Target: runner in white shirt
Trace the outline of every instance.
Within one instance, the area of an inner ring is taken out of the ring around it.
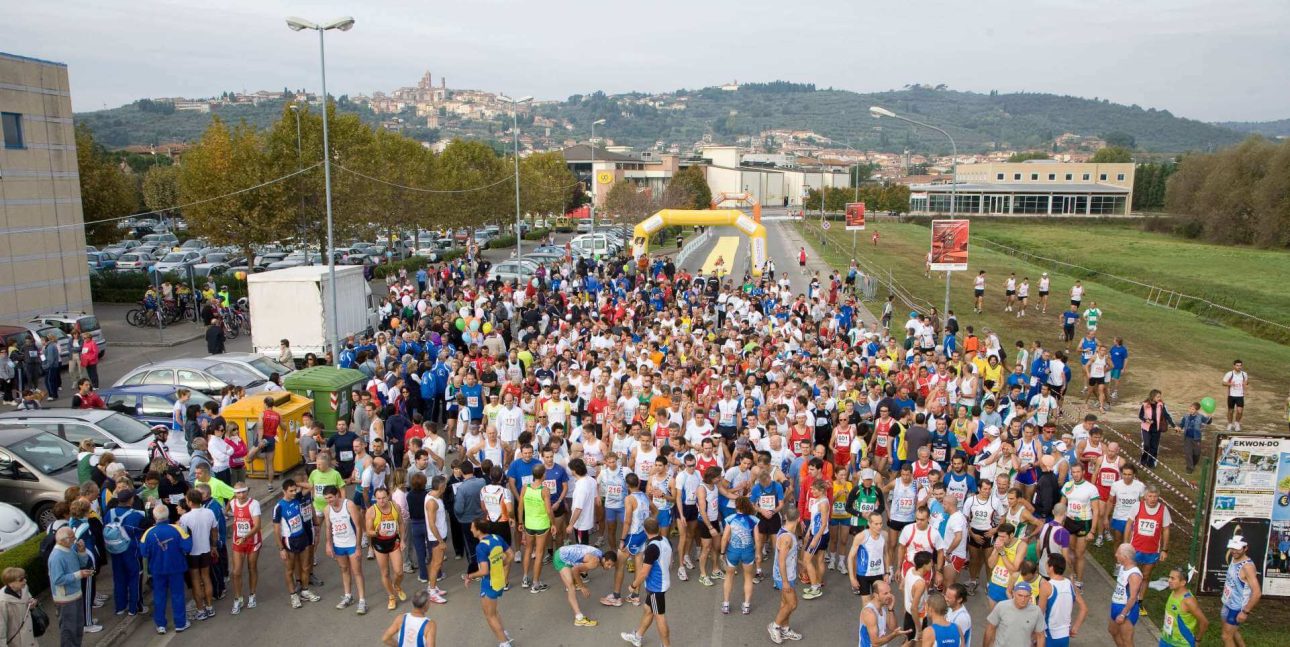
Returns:
[[[1238,359],[1233,364],[1233,368],[1223,376],[1223,383],[1227,388],[1227,431],[1240,431],[1244,408],[1246,391],[1249,381],[1248,375],[1243,369],[1243,362]]]
[[[1110,498],[1109,503],[1112,508],[1110,525],[1114,535],[1115,545],[1123,544],[1127,523],[1137,512],[1140,500],[1146,488],[1145,483],[1136,479],[1136,468],[1130,464],[1125,464],[1121,469],[1121,479],[1113,483],[1110,488]],[[1101,545],[1100,535],[1096,544]]]

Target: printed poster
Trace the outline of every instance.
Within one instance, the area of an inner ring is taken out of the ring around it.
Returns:
[[[935,271],[967,271],[968,264],[969,220],[932,220],[931,225],[931,235],[930,270]]]
[[[1265,596],[1290,596],[1290,438],[1280,436],[1223,434],[1218,437],[1215,459],[1212,492],[1206,504],[1207,524],[1202,553],[1201,593],[1221,594],[1229,561],[1227,543],[1234,536],[1241,536],[1248,545],[1248,555],[1255,563]]]
[[[846,231],[861,231],[865,229],[865,202],[858,202],[856,203],[848,203],[845,210],[846,224]]]

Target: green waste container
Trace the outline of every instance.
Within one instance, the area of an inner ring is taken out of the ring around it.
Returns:
[[[312,414],[323,425],[325,436],[329,437],[335,434],[337,419],[349,419],[351,410],[354,405],[352,391],[356,388],[361,389],[366,379],[363,373],[354,369],[344,369],[331,366],[315,366],[290,373],[283,380],[284,388],[291,392],[313,400]]]

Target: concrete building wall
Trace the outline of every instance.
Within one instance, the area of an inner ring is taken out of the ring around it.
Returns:
[[[67,67],[62,64],[0,53],[0,110],[10,122],[19,124],[20,137],[6,137],[0,148],[0,321],[21,321],[39,313],[59,310],[90,311],[91,302],[69,83]]]
[[[1074,163],[1036,161],[1015,163],[1002,162],[967,165],[960,165],[958,169],[959,183],[1006,183],[1029,182],[1047,183],[1058,182],[1080,184],[1097,183],[1132,189],[1134,180],[1135,165],[1131,163]]]

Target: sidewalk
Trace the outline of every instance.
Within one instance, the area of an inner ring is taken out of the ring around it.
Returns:
[[[833,268],[824,261],[815,243],[806,239],[789,223],[776,225],[790,249],[800,246],[806,246],[811,248],[807,261],[807,269],[812,272],[820,271],[822,282],[827,280],[828,273],[836,269],[844,273],[847,268]],[[857,311],[861,320],[868,326],[875,329],[879,324],[879,320],[864,302],[857,300]],[[782,265],[782,271],[796,272],[798,267],[795,257],[790,263],[786,262]]]
[[[206,330],[198,323],[181,321],[163,328],[141,328],[130,325],[126,320],[126,312],[139,306],[132,304],[104,303],[94,303],[94,312],[98,319],[104,336],[108,343],[109,349],[113,346],[132,347],[171,347],[197,340],[203,338]]]

